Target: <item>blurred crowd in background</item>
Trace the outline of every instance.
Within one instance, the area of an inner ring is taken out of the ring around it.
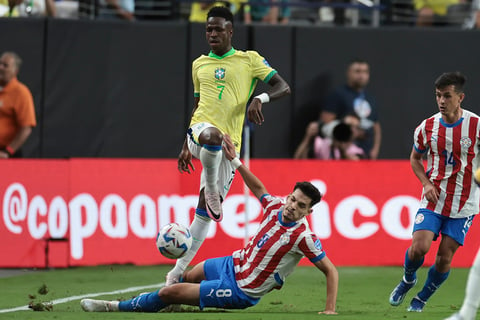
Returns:
[[[209,9],[213,6],[228,6],[235,15],[236,20],[240,23],[251,24],[291,24],[329,26],[351,26],[355,27],[370,26],[376,27],[380,26],[457,27],[468,29],[478,28],[480,24],[480,0],[308,0],[239,0],[194,2],[190,0],[0,0],[0,17],[40,17],[44,16],[61,18],[80,19],[111,19],[132,21],[143,20],[153,21],[180,20],[203,23]]]

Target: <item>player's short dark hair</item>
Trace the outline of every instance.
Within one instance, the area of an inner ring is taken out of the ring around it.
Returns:
[[[311,202],[310,207],[314,207],[313,206],[321,201],[322,196],[320,192],[314,185],[309,182],[305,181],[301,182],[297,182],[294,187],[293,191],[297,190],[295,189],[300,189],[305,195],[311,199]]]
[[[444,73],[437,78],[435,82],[435,88],[438,89],[443,89],[451,85],[453,85],[457,93],[463,93],[466,80],[466,78],[464,75],[457,71],[458,72],[448,72]]]
[[[226,7],[222,6],[213,6],[209,11],[207,15],[207,20],[212,17],[219,17],[223,18],[227,21],[231,22],[231,23],[233,27],[233,15],[231,11]]]
[[[340,142],[347,142],[351,141],[353,134],[353,132],[351,126],[345,123],[341,122],[335,126],[332,133],[333,139]]]

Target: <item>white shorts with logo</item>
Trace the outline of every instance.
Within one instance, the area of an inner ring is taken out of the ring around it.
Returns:
[[[230,188],[234,178],[235,174],[235,170],[228,159],[227,159],[224,154],[222,150],[222,158],[219,166],[217,187],[224,200]],[[202,147],[199,143],[198,138],[202,131],[210,127],[216,127],[209,123],[197,123],[188,129],[187,135],[188,147],[191,152],[193,156],[199,159],[200,155],[200,151]],[[204,170],[202,170],[200,184],[200,190],[205,187],[205,175]]]

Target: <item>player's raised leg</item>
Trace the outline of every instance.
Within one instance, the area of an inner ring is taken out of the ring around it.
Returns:
[[[211,217],[207,210],[207,201],[205,194],[207,187],[207,175],[204,168],[201,175],[199,200],[196,211],[195,217],[189,229],[192,235],[193,241],[191,249],[187,252],[185,256],[177,260],[175,267],[167,274],[166,281],[167,286],[179,282],[182,275],[200,248],[208,233]],[[232,167],[231,163],[225,157],[222,151],[220,162],[217,168],[216,183],[215,187],[220,198],[225,198],[229,190],[235,175],[235,171]],[[201,145],[200,141],[205,141],[196,137],[206,137],[213,134],[221,134],[217,129],[206,124],[200,124],[192,127],[192,129],[189,133],[188,146],[194,156],[199,157],[204,148]]]
[[[199,158],[203,167],[203,172],[202,172],[205,182],[204,194],[206,209],[209,217],[215,221],[221,221],[223,217],[221,202],[219,191],[217,186],[218,182],[218,174],[220,163],[222,159],[222,149],[223,135],[216,127],[209,127],[202,131],[199,136],[199,142],[202,147],[200,151]]]

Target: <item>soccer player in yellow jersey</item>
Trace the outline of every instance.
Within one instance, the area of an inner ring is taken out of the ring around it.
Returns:
[[[236,148],[236,153],[240,152],[242,134],[246,105],[254,90],[258,80],[264,81],[271,86],[268,91],[253,98],[247,110],[248,120],[258,125],[263,124],[262,104],[289,94],[291,89],[284,79],[255,51],[240,51],[233,48],[231,42],[233,31],[233,16],[229,9],[222,7],[214,7],[207,13],[206,32],[206,39],[212,49],[208,55],[202,55],[193,62],[192,73],[194,88],[194,107],[187,135],[178,159],[178,170],[182,173],[195,169],[192,163],[192,155],[201,160],[203,168],[201,176],[199,200],[195,216],[190,228],[193,238],[193,245],[186,255],[177,261],[176,265],[167,275],[166,285],[178,282],[183,273],[193,258],[206,237],[211,219],[219,222],[222,218],[222,209],[221,202],[225,197],[233,180],[235,170],[223,154],[222,149],[223,134],[229,134]]]

